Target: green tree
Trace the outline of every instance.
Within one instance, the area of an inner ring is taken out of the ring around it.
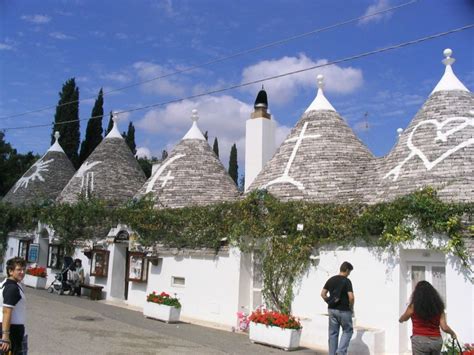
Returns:
[[[13,148],[10,143],[6,142],[4,139],[4,132],[0,131],[0,197],[5,195],[22,175],[39,159],[39,156],[29,152],[26,154],[18,154],[16,149]]]
[[[131,122],[129,122],[128,129],[127,134],[126,132],[125,140],[127,144],[130,148],[133,154],[135,155],[136,153],[135,133],[135,129],[133,123]]]
[[[208,140],[208,132],[207,130],[204,134],[204,136],[207,142]]]
[[[85,138],[81,145],[79,160],[80,166],[85,161],[94,150],[98,146],[102,140],[102,135],[103,131],[102,127],[103,111],[103,92],[102,87],[99,92],[89,120],[87,126]]]
[[[79,101],[79,89],[76,85],[74,77],[63,83],[62,91],[59,94],[59,100],[57,105],[51,137],[51,144],[53,144],[55,140],[54,133],[59,130],[60,136],[59,143],[60,143],[64,151],[76,168],[79,166],[79,160],[78,151],[80,143]]]
[[[110,111],[109,116],[109,120],[108,124],[107,129],[105,132],[104,137],[108,135],[108,133],[112,130],[113,126],[113,115],[112,111]]]
[[[218,156],[216,157],[219,157],[219,151],[218,140],[216,136],[213,144],[213,149],[214,153]]]
[[[237,151],[236,144],[234,143],[231,148],[229,162],[229,168],[228,170],[229,174],[236,184],[238,183],[238,168],[237,155]]]

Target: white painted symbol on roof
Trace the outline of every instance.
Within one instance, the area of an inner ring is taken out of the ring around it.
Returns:
[[[163,182],[161,186],[162,188],[166,186],[166,185],[169,180],[173,180],[174,178],[174,176],[171,176],[171,171],[168,171],[168,174],[165,176],[159,178],[160,181],[164,181]]]
[[[474,137],[466,140],[446,151],[433,161],[430,161],[422,150],[414,145],[412,139],[418,128],[423,125],[434,125],[436,128],[436,137],[434,138],[434,142],[446,142],[449,136],[469,126],[474,127],[474,118],[464,117],[453,117],[447,119],[441,123],[434,119],[424,120],[416,125],[409,135],[406,144],[410,151],[410,152],[406,158],[384,176],[384,179],[393,176],[392,181],[396,181],[400,174],[402,167],[413,157],[418,156],[423,163],[427,171],[429,171],[449,156],[461,149],[470,145],[474,144]],[[463,122],[451,129],[444,132],[443,128],[450,123],[455,121],[459,121]],[[474,116],[474,111],[470,111],[469,114]]]
[[[305,188],[303,184],[289,176],[289,172],[292,164],[295,158],[300,145],[303,139],[310,138],[320,138],[321,136],[320,134],[310,135],[304,135],[308,125],[308,122],[305,122],[299,136],[288,139],[283,143],[292,142],[296,142],[282,176],[275,179],[262,186],[262,188],[267,188],[268,186],[280,183],[287,183],[291,184],[295,186],[300,190],[304,190]]]
[[[27,176],[22,176],[17,182],[14,189],[13,193],[17,193],[16,192],[20,187],[24,187],[25,189],[28,187],[28,183],[31,181],[40,180],[38,181],[44,182],[45,180],[41,174],[44,170],[44,172],[49,171],[48,167],[50,163],[54,161],[54,159],[46,160],[48,161],[42,161],[41,159],[38,161],[32,166],[33,172],[31,175]]]
[[[176,160],[181,158],[185,156],[185,154],[178,154],[170,158],[162,165],[160,167],[155,173],[152,178],[147,185],[146,189],[146,193],[151,192],[156,182],[167,167]],[[164,187],[168,179],[167,180],[165,176],[165,183],[161,186]],[[163,178],[159,180],[163,180],[164,178]]]
[[[81,183],[80,192],[82,193],[85,188],[85,193],[86,197],[89,197],[90,193],[94,190],[94,172],[90,171],[89,170],[93,168],[95,166],[101,163],[101,161],[96,161],[91,163],[87,162],[83,163],[79,169],[76,174],[76,178],[81,178]]]

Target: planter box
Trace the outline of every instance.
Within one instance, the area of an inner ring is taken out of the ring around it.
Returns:
[[[46,287],[46,281],[47,279],[43,277],[31,276],[33,275],[26,274],[23,280],[24,285],[34,288],[39,289],[45,289]]]
[[[263,324],[258,323],[250,322],[250,327],[249,336],[251,343],[259,343],[273,346],[287,350],[285,351],[297,349],[299,346],[301,335],[301,329],[297,330],[293,329],[283,329],[279,327],[273,326],[267,326]]]
[[[179,321],[181,308],[177,308],[165,305],[163,305],[151,302],[146,302],[143,309],[143,313],[145,317],[160,320],[168,323],[177,322]]]

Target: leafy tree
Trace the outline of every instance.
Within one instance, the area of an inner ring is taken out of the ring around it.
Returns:
[[[216,136],[213,144],[213,149],[214,153],[218,156],[216,157],[219,157],[219,151],[218,140]]]
[[[237,155],[237,151],[236,144],[234,143],[231,148],[229,162],[229,168],[228,170],[229,174],[236,184],[238,183],[238,170]]]
[[[53,144],[55,140],[54,133],[59,130],[60,136],[59,143],[60,143],[66,154],[76,168],[79,166],[79,160],[78,151],[80,143],[79,101],[79,89],[76,85],[74,77],[63,83],[62,91],[59,94],[59,100],[56,109],[55,117],[51,137],[51,144]]]
[[[131,122],[129,122],[128,129],[127,134],[126,132],[125,140],[127,144],[130,148],[133,154],[135,155],[136,153],[135,133],[135,129],[133,123]]]
[[[112,130],[113,126],[113,115],[112,111],[110,111],[109,116],[109,120],[108,124],[107,129],[105,132],[104,137],[108,135],[108,133]]]
[[[100,143],[102,140],[102,136],[103,128],[102,130],[103,108],[103,92],[102,87],[100,90],[91,114],[91,118],[89,120],[87,126],[85,138],[81,145],[80,153],[79,158],[79,163],[82,164],[93,151]]]
[[[160,161],[157,157],[153,157],[150,159],[146,157],[142,157],[137,159],[138,162],[144,172],[146,177],[148,178],[151,176],[152,172],[152,168],[154,164],[160,162]]]
[[[4,133],[0,130],[0,196],[4,196],[16,182],[40,157],[30,152],[26,154],[18,154],[16,149],[13,148],[10,143],[6,142],[4,139]]]

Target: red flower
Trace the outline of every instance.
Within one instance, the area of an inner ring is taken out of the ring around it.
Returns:
[[[263,324],[271,326],[277,326],[283,329],[300,329],[302,328],[301,324],[297,318],[291,315],[285,314],[278,312],[270,310],[263,309],[258,309],[252,313],[249,318],[251,322]]]
[[[39,267],[31,267],[27,268],[26,273],[27,274],[38,277],[45,277],[47,276],[46,269],[45,267],[41,267],[37,266]]]

